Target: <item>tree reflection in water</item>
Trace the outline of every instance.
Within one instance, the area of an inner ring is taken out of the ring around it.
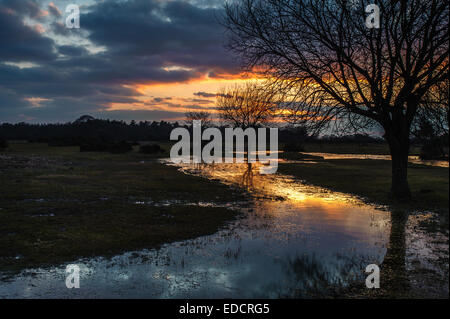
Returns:
[[[242,176],[241,187],[242,187],[248,191],[253,190],[254,186],[253,181],[254,175],[253,170],[252,163],[246,163],[246,168]]]
[[[406,231],[406,226],[409,214],[404,211],[393,211],[391,214],[391,228],[389,242],[384,260],[381,267],[380,283],[382,290],[389,290],[393,292],[405,292],[408,290],[408,286],[406,272],[406,241],[405,237]]]
[[[358,295],[362,296],[395,296],[399,297],[408,295],[409,291],[408,279],[406,273],[406,242],[405,238],[408,213],[401,211],[392,211],[391,216],[391,229],[386,254],[381,265],[380,282],[380,289],[373,290],[365,288],[365,279],[368,274],[364,273],[365,267],[373,262],[369,256],[344,255],[336,256],[340,263],[331,265],[324,263],[324,259],[309,255],[300,256],[294,259],[289,258],[280,262],[286,274],[287,281],[268,288],[274,291],[279,291],[279,297],[294,298],[345,296],[347,293],[352,296]]]
[[[276,284],[267,287],[267,290],[277,294],[279,298],[322,298],[344,296],[346,287],[354,286],[357,282],[360,289],[365,280],[363,271],[365,267],[370,261],[369,256],[343,255],[335,255],[330,258],[317,257],[315,254],[306,254],[293,258],[289,258],[279,261],[285,274],[285,280]]]

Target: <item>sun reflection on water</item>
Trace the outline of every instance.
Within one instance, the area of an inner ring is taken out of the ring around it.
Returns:
[[[329,287],[335,284],[345,284],[349,278],[360,278],[367,263],[382,263],[389,238],[389,213],[366,204],[354,197],[307,185],[281,174],[259,175],[259,163],[251,165],[245,164],[179,165],[181,171],[220,181],[232,187],[245,189],[248,193],[248,202],[229,206],[242,211],[242,216],[215,234],[165,245],[161,249],[130,252],[107,259],[102,257],[75,261],[83,265],[82,290],[69,290],[64,287],[65,265],[42,269],[28,270],[7,283],[0,283],[0,297],[20,296],[25,297],[69,297],[189,298],[267,298],[308,296],[309,292],[326,294]],[[187,210],[194,203],[187,203]],[[145,202],[141,205],[154,205]]]

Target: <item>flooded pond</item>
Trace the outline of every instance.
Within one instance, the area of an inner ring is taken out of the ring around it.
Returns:
[[[364,269],[369,263],[381,264],[385,255],[390,231],[390,213],[365,204],[356,198],[315,187],[306,186],[283,175],[259,175],[259,170],[246,164],[217,164],[198,166],[182,165],[179,169],[188,174],[196,174],[225,183],[233,187],[244,187],[251,195],[246,203],[230,203],[229,208],[241,210],[242,216],[215,234],[194,239],[165,245],[157,250],[144,250],[126,253],[110,258],[83,259],[71,262],[80,266],[80,289],[67,289],[65,285],[67,263],[51,268],[29,269],[11,278],[4,277],[0,284],[0,297],[7,298],[49,297],[68,298],[257,298],[304,297],[319,293],[325,293],[330,285],[345,285],[350,280],[364,281]],[[145,205],[145,201],[136,204]]]

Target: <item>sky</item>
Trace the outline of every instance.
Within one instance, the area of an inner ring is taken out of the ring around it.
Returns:
[[[33,123],[68,122],[86,114],[99,118],[126,120],[165,120],[170,121],[183,120],[185,111],[214,110],[215,93],[220,89],[241,81],[246,81],[249,77],[241,71],[237,57],[225,49],[226,38],[224,29],[220,22],[223,0],[105,0],[101,1],[81,0],[0,0],[0,122],[28,122]],[[80,29],[66,27],[67,4],[78,4],[80,11]]]

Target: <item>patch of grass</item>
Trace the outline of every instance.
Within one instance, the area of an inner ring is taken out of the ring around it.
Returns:
[[[116,154],[112,157],[106,152],[80,152],[80,146],[56,147],[49,146],[45,143],[11,142],[9,148],[1,151],[1,154],[7,155],[9,154],[14,155],[37,156],[48,156],[53,158],[57,157],[61,158],[77,160],[89,159],[98,160],[104,159],[125,160],[140,159],[142,160],[151,158],[168,157],[172,143],[160,142],[154,142],[162,147],[163,152],[159,154],[140,154],[138,151],[140,146],[133,146],[133,152],[126,154]]]
[[[129,250],[145,248],[156,248],[162,244],[212,234],[236,217],[236,212],[224,208],[191,206],[176,204],[165,207],[139,203],[146,202],[182,201],[192,203],[207,201],[221,203],[245,199],[241,194],[224,185],[198,177],[182,174],[174,167],[164,165],[156,161],[156,156],[140,154],[136,150],[130,154],[82,153],[75,147],[49,147],[44,144],[22,144],[12,144],[8,151],[0,154],[0,268],[4,270],[19,270],[25,267],[43,266],[73,260],[80,257],[108,256]]]

